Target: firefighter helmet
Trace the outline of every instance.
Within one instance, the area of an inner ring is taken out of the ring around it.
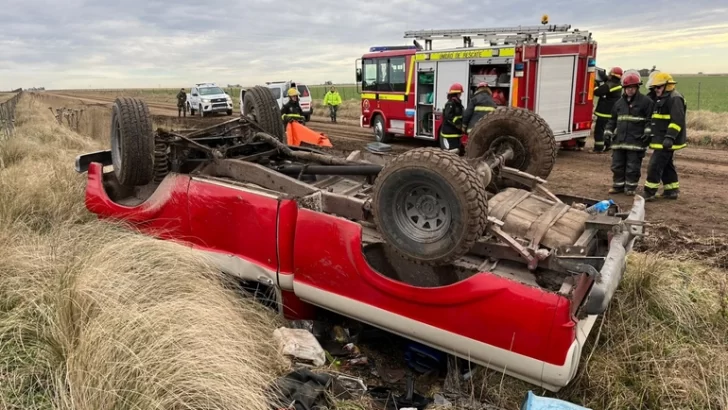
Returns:
[[[612,67],[612,68],[609,73],[610,76],[615,76],[613,77],[621,78],[623,74],[623,71],[621,67]]]
[[[635,72],[628,72],[622,77],[621,81],[621,85],[624,87],[635,86],[641,86],[642,82],[641,78],[639,74]]]
[[[671,75],[665,72],[660,72],[655,75],[651,85],[654,87],[657,86],[668,85],[672,85],[676,84],[676,82]]]
[[[458,83],[453,83],[455,84],[452,84],[448,92],[448,94],[452,94],[463,93],[463,89],[464,91],[462,84]]]
[[[287,93],[287,94],[289,97],[298,96],[299,94],[297,89],[295,88],[290,88]]]

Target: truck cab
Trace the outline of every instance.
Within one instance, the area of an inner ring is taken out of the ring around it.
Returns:
[[[216,83],[208,82],[203,83],[198,83],[193,86],[187,96],[187,103],[186,108],[193,116],[197,111],[201,117],[220,112],[224,112],[228,115],[232,115],[233,111],[233,107],[232,98],[220,87]]]

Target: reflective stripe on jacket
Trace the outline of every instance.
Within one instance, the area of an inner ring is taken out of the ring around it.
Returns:
[[[455,98],[451,98],[446,104],[443,110],[443,121],[440,130],[440,136],[446,138],[462,137],[462,124],[463,106],[459,99]]]
[[[647,143],[642,141],[643,136],[650,133],[650,118],[653,108],[653,103],[650,98],[637,92],[630,101],[628,96],[625,94],[615,103],[609,120],[604,130],[614,134],[611,147],[612,149],[647,150]]]
[[[658,97],[654,104],[653,112],[651,116],[651,125],[652,137],[649,147],[653,149],[663,149],[662,143],[667,136],[674,139],[671,150],[678,150],[686,147],[686,113],[687,107],[684,97],[676,90],[669,92],[665,92],[662,97]]]
[[[488,113],[493,111],[496,109],[497,105],[491,95],[485,91],[476,92],[476,93],[469,103],[467,108],[464,112],[463,117],[463,124],[465,124],[467,128],[467,132],[470,132],[477,122]]]
[[[595,112],[596,116],[606,119],[610,118],[613,106],[621,97],[622,91],[622,87],[618,78],[610,78],[608,81],[594,88],[594,96],[599,98]]]

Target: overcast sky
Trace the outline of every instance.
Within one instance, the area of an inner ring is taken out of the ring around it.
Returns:
[[[156,0],[96,1],[70,0],[3,0],[0,12],[0,90],[21,87],[45,86],[49,88],[188,87],[194,82],[209,81],[250,85],[272,80],[296,79],[314,84],[330,80],[338,83],[354,81],[354,60],[374,45],[412,44],[401,37],[406,29],[444,29],[539,24],[541,14],[548,13],[552,24],[571,24],[573,28],[592,31],[599,44],[597,62],[600,67],[648,68],[655,64],[661,70],[676,73],[699,72],[728,72],[728,3],[723,0],[632,2],[541,0],[464,1],[460,0],[301,0],[296,2],[277,0],[231,0],[219,2],[192,0],[160,1]]]

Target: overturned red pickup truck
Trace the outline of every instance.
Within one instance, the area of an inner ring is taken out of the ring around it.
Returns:
[[[288,319],[314,319],[321,308],[352,318],[554,391],[568,384],[576,372],[584,344],[596,318],[606,310],[625,270],[625,260],[636,238],[643,235],[644,199],[636,195],[630,212],[621,212],[615,204],[602,214],[584,211],[598,201],[553,194],[543,186],[556,158],[556,144],[549,128],[537,114],[517,108],[502,107],[482,119],[473,130],[464,155],[435,148],[420,148],[389,156],[356,151],[346,158],[287,144],[279,110],[268,89],[257,86],[245,94],[245,115],[210,128],[182,134],[160,129],[153,132],[147,106],[140,100],[119,97],[112,108],[111,149],[78,156],[75,169],[88,175],[85,206],[100,217],[129,221],[148,235],[184,243],[212,259],[222,272],[275,288],[277,310]]]

